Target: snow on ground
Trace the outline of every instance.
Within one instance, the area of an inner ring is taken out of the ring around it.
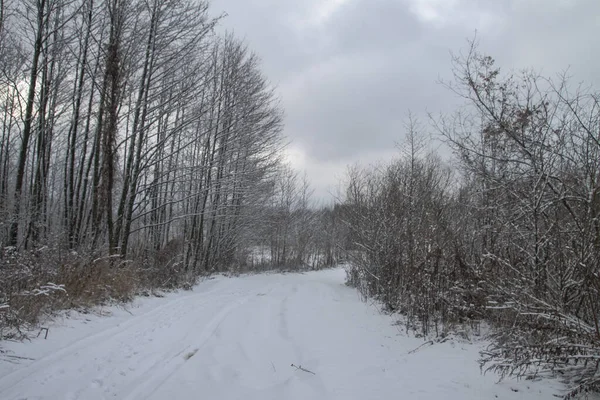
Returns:
[[[307,400],[470,399],[549,399],[562,388],[555,382],[506,381],[496,384],[497,377],[492,374],[482,376],[476,361],[481,344],[471,344],[455,341],[423,347],[414,353],[408,353],[423,343],[423,339],[407,337],[392,324],[393,320],[360,300],[356,291],[344,285],[344,270],[339,269],[301,274],[270,274],[230,278],[220,277],[202,282],[191,292],[180,292],[161,298],[141,298],[127,309],[112,307],[99,310],[110,317],[80,314],[57,321],[50,327],[49,336],[24,343],[4,342],[2,347],[13,355],[34,360],[0,357],[0,400],[69,399],[93,400],[98,399],[215,399],[274,400],[297,399]],[[292,363],[315,374],[293,368]]]

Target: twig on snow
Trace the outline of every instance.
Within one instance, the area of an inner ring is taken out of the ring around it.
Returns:
[[[44,339],[47,339],[49,330],[50,329],[46,327],[42,327],[38,333],[37,337],[39,337],[43,330],[44,332],[45,330],[45,334]]]
[[[315,373],[311,371],[306,369],[299,365],[300,366],[297,366],[293,364],[291,364],[291,368],[292,367],[296,368],[296,370],[301,370],[301,371],[315,375],[316,375]]]
[[[412,354],[419,350],[422,347],[428,345],[432,345],[434,342],[431,340],[428,341],[422,344],[416,348],[408,352],[407,354]]]
[[[27,360],[35,361],[35,359],[33,358],[21,356],[13,355],[9,354],[5,354],[1,357],[9,358],[10,359]]]

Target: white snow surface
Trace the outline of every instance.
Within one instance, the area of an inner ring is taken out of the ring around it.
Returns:
[[[457,399],[548,399],[563,389],[560,384],[550,381],[499,381],[494,374],[481,375],[477,361],[479,349],[486,343],[451,340],[409,352],[424,343],[423,339],[409,337],[396,326],[392,317],[379,313],[375,306],[362,302],[355,290],[344,285],[343,268],[302,274],[266,274],[229,278],[221,276],[201,282],[194,290],[168,294],[163,298],[140,298],[125,308],[115,306],[102,308],[91,314],[72,313],[50,324],[48,339],[43,339],[44,334],[30,342],[19,343],[6,341],[0,344],[6,353],[0,356],[0,400],[67,399],[93,400],[98,399],[163,399],[326,400]]]

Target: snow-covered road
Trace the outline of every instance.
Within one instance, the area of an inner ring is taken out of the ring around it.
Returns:
[[[4,347],[10,354],[34,359],[3,358],[0,362],[0,399],[85,399],[240,399],[249,400],[386,399],[548,399],[557,391],[546,382],[503,382],[495,385],[497,377],[491,375],[481,376],[476,362],[479,346],[456,341],[425,347],[414,353],[408,352],[423,343],[422,339],[410,338],[393,326],[391,317],[377,313],[376,308],[361,301],[355,290],[344,286],[344,270],[339,269],[303,274],[272,274],[230,278],[220,277],[202,282],[191,292],[182,292],[161,298],[140,299],[127,312],[115,307],[103,311],[112,317],[83,315],[58,321],[51,327],[48,339],[37,339],[30,343],[6,343]],[[293,368],[291,364],[301,366],[315,374]]]

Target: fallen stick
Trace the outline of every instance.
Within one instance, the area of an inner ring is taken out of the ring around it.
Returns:
[[[315,373],[302,367],[303,366],[296,366],[293,364],[291,364],[291,367],[293,367],[304,372],[309,373],[315,375],[316,375]]]
[[[44,339],[47,339],[49,328],[45,327],[42,327],[38,333],[37,337],[39,337],[43,330],[44,332],[45,330],[45,334]]]
[[[416,348],[408,352],[407,354],[411,354],[414,353],[424,346],[429,345],[433,345],[434,342],[430,340],[422,344]]]
[[[14,359],[25,360],[29,360],[34,361],[35,359],[33,358],[20,356],[7,354],[5,354],[1,357],[4,357]]]

